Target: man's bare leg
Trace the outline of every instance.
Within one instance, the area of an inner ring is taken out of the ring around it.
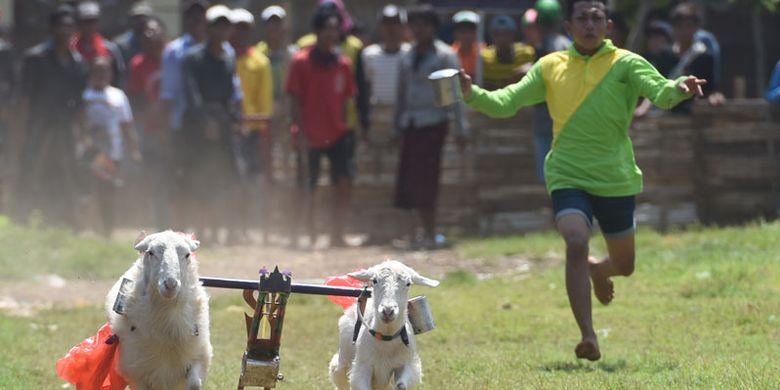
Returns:
[[[601,357],[596,336],[592,323],[591,284],[590,285],[588,256],[589,250],[590,228],[584,216],[577,214],[571,214],[562,217],[557,221],[558,230],[566,244],[566,286],[571,308],[580,330],[582,339],[575,349],[576,357],[595,361]]]
[[[610,303],[614,296],[614,287],[610,277],[617,276],[629,276],[634,272],[635,252],[635,238],[633,234],[624,238],[612,239],[606,239],[607,248],[609,256],[601,262],[594,258],[589,258],[590,272],[593,283],[594,292],[597,298],[602,304],[606,305]]]

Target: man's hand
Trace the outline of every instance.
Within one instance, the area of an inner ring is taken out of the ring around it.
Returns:
[[[708,82],[703,79],[699,79],[694,76],[688,76],[688,78],[684,80],[677,85],[678,89],[683,93],[689,95],[696,95],[702,98],[703,92],[701,86],[706,84]]]
[[[462,92],[464,99],[468,98],[471,94],[472,80],[470,76],[466,74],[465,70],[461,68],[459,74],[460,84]]]

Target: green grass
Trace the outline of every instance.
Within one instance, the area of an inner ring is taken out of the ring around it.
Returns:
[[[136,255],[130,244],[122,245],[92,237],[78,237],[66,230],[54,229],[27,228],[12,224],[8,218],[0,215],[0,276],[0,282],[44,274],[56,274],[65,278],[77,278],[91,280],[113,278],[127,268],[128,259],[133,259]]]
[[[485,257],[521,255],[557,266],[536,268],[529,274],[511,274],[482,282],[465,270],[449,274],[438,289],[415,287],[413,293],[428,295],[438,328],[417,338],[426,376],[422,389],[556,389],[563,388],[622,389],[648,388],[669,389],[763,389],[780,388],[780,274],[776,252],[780,238],[780,223],[719,230],[699,228],[663,235],[643,230],[638,236],[638,264],[634,277],[616,280],[617,298],[610,307],[595,307],[594,318],[604,357],[598,363],[577,362],[572,351],[579,335],[569,309],[563,282],[560,240],[551,234],[463,242],[458,248],[461,253]],[[96,331],[105,318],[100,307],[44,311],[32,319],[0,316],[0,349],[6,352],[0,362],[0,389],[53,389],[61,386],[53,371],[54,364],[70,347]],[[337,347],[336,322],[341,310],[321,297],[294,295],[290,300],[283,339],[282,370],[287,377],[279,389],[328,389],[327,364]],[[211,309],[215,354],[207,389],[223,389],[235,387],[244,341],[241,298],[236,294],[213,299]],[[595,240],[594,252],[604,251],[599,239]]]

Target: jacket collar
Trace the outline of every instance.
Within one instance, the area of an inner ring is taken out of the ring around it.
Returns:
[[[604,39],[603,44],[596,53],[590,56],[581,54],[575,47],[574,43],[569,44],[568,53],[570,58],[581,58],[586,60],[595,57],[600,56],[604,54],[613,52],[618,49],[614,45],[610,39]]]

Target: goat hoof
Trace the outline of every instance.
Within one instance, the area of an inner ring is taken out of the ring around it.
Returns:
[[[201,390],[202,386],[202,381],[199,379],[193,383],[189,383],[187,389],[188,390]]]

